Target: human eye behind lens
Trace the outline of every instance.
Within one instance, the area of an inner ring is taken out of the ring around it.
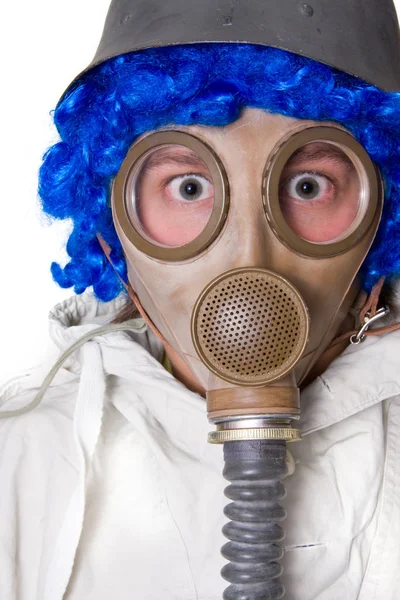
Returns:
[[[208,167],[201,157],[189,148],[179,145],[168,145],[154,148],[145,158],[137,172],[133,194],[134,210],[141,227],[145,234],[155,242],[168,246],[181,246],[192,241],[204,230],[212,213],[214,204],[214,188],[212,176]]]
[[[302,171],[288,176],[281,182],[280,191],[281,200],[285,202],[293,201],[297,202],[308,203],[311,207],[318,203],[325,203],[333,201],[338,191],[336,183],[331,178],[324,174],[313,171]]]
[[[187,203],[199,202],[213,199],[214,192],[212,183],[205,175],[198,173],[187,173],[174,176],[163,183],[163,190],[167,198],[172,201]]]
[[[213,201],[214,189],[211,177],[208,169],[204,162],[191,150],[183,147],[175,146],[162,148],[151,155],[142,167],[138,189],[143,197],[143,192],[147,190],[147,197],[150,193],[153,198],[157,197],[160,202],[185,205],[204,202],[208,200]]]
[[[326,142],[316,142],[307,144],[295,152],[287,162],[282,172],[279,187],[279,203],[284,218],[291,229],[302,238],[315,243],[321,242],[325,243],[343,236],[348,231],[358,214],[360,203],[360,181],[357,169],[344,150],[334,144]]]

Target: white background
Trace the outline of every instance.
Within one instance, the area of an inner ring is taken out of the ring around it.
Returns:
[[[49,114],[67,85],[92,59],[99,40],[109,0],[3,0],[0,12],[0,96],[1,132],[0,159],[1,177],[0,260],[0,383],[39,362],[47,342],[47,315],[52,306],[72,294],[72,290],[61,290],[52,280],[49,270],[51,260],[65,262],[64,243],[68,236],[68,226],[60,223],[49,225],[40,213],[37,200],[37,173],[43,152],[57,139]]]
[[[68,236],[68,226],[64,223],[49,224],[40,213],[37,197],[37,174],[43,152],[58,139],[49,114],[72,79],[89,64],[96,50],[110,0],[3,0],[0,9],[0,114],[1,124],[0,167],[1,171],[0,264],[0,384],[12,376],[39,362],[47,343],[47,314],[55,304],[72,295],[72,290],[62,290],[53,282],[49,268],[52,260],[66,262],[64,244]]]

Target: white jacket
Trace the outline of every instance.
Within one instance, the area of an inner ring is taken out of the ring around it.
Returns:
[[[26,415],[0,421],[0,599],[8,600],[220,600],[227,583],[220,577],[222,534],[225,481],[222,476],[222,447],[207,445],[206,435],[212,428],[206,420],[205,400],[182,386],[160,365],[161,347],[146,332],[142,320],[137,320],[138,334],[110,333],[85,344],[61,369],[38,407]],[[400,600],[400,332],[395,332],[350,348],[302,393],[302,427],[304,440],[289,447],[295,459],[295,472],[285,480],[287,510],[284,569],[287,600]],[[61,350],[112,317],[122,300],[103,306],[88,295],[73,298],[55,308],[50,317],[52,338]],[[40,369],[6,386],[0,393],[2,411],[29,403],[44,379],[45,370]]]

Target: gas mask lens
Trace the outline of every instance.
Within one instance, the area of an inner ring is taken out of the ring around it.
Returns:
[[[362,184],[356,167],[347,154],[340,148],[333,144],[319,141],[307,144],[295,151],[283,169],[279,185],[279,201],[282,214],[290,228],[301,238],[314,243],[330,243],[344,238],[357,227],[365,215],[368,200],[365,195],[361,194]]]
[[[264,172],[264,187],[263,195],[267,216],[276,234],[285,244],[303,254],[320,256],[332,256],[347,250],[358,241],[370,225],[376,212],[379,193],[379,182],[376,170],[367,153],[353,137],[345,131],[330,127],[315,127],[298,132],[278,147]]]
[[[136,166],[132,182],[131,193],[127,200],[128,211],[132,220],[153,243],[169,247],[183,246],[193,241],[204,231],[212,213],[214,202],[214,183],[209,168],[196,152],[184,146],[171,144],[157,147],[146,153]]]
[[[151,256],[165,260],[184,260],[197,254],[210,244],[223,226],[228,208],[229,199],[226,178],[221,164],[210,148],[200,140],[186,133],[174,131],[163,131],[148,136],[133,146],[127,156],[115,181],[114,189],[115,209],[120,215],[126,234],[140,250]]]

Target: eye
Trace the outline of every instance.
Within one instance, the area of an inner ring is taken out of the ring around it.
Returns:
[[[362,197],[359,163],[352,160],[353,152],[328,141],[317,140],[299,147],[288,159],[281,171],[278,190],[281,215],[291,230],[299,237],[308,242],[324,244],[333,243],[343,239],[353,232],[365,213],[360,210]],[[364,200],[361,207],[366,207]]]
[[[285,194],[291,198],[302,201],[321,200],[330,192],[333,186],[331,181],[325,176],[310,172],[308,173],[302,173],[292,176],[290,179],[283,183],[282,190]]]
[[[195,174],[185,174],[174,178],[166,187],[167,193],[175,200],[180,201],[191,202],[206,199],[213,196],[213,185],[203,176]]]

